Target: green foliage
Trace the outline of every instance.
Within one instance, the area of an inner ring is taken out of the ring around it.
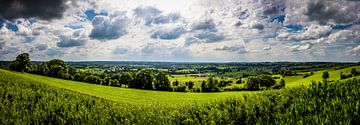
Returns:
[[[143,89],[152,90],[153,88],[153,73],[151,69],[143,69],[137,73],[136,76],[134,83],[134,86],[132,87],[139,89]]]
[[[28,72],[30,71],[31,63],[30,58],[28,53],[23,53],[19,55],[18,55],[14,61],[12,61],[9,67],[11,70],[15,71],[24,72]]]
[[[155,89],[158,90],[162,90],[166,91],[170,90],[170,82],[167,76],[162,72],[160,72],[156,75],[155,80],[156,78],[155,83]]]
[[[281,87],[285,87],[286,86],[285,81],[284,79],[281,79],[280,84]]]
[[[260,80],[260,86],[267,87],[267,88],[272,86],[275,85],[276,81],[269,75],[261,75],[257,78]]]
[[[324,71],[322,75],[323,80],[326,81],[327,81],[328,77],[329,79],[329,75],[328,71]]]
[[[185,83],[185,84],[188,88],[190,92],[192,90],[194,86],[194,82],[190,81],[188,82]]]
[[[259,90],[260,88],[260,80],[258,78],[251,76],[252,77],[248,77],[246,84],[246,89],[249,90]]]
[[[276,83],[276,81],[269,75],[261,75],[257,77],[248,77],[248,79],[246,83],[246,88],[249,90],[260,90],[262,88],[266,89],[272,87],[270,86],[274,86]]]

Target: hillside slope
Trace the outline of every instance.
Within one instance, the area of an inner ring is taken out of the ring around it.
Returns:
[[[165,104],[169,106],[175,106],[187,103],[190,103],[194,102],[199,103],[203,103],[216,100],[221,100],[230,97],[238,97],[246,94],[253,93],[257,92],[233,92],[211,93],[194,93],[172,92],[154,91],[133,89],[127,88],[123,88],[108,86],[104,86],[93,84],[86,83],[60,79],[43,76],[31,74],[14,72],[0,69],[0,73],[16,76],[20,79],[35,81],[40,83],[62,88],[81,93],[102,98],[110,100],[124,103],[139,104],[139,103],[144,104],[158,103]]]

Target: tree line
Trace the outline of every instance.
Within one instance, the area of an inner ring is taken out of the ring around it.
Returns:
[[[191,81],[181,84],[176,80],[171,83],[166,73],[159,71],[155,71],[151,69],[143,69],[137,72],[125,72],[114,74],[96,74],[86,71],[75,70],[76,68],[69,66],[62,60],[58,59],[54,59],[38,64],[32,64],[28,53],[24,53],[17,56],[15,60],[10,63],[9,69],[15,71],[24,72],[46,76],[63,79],[84,82],[102,85],[105,85],[119,87],[125,87],[139,89],[149,90],[170,91],[185,92],[189,91],[194,92],[215,92],[224,91],[224,87],[230,86],[233,81],[229,80],[219,80],[215,78],[211,77],[206,80],[202,81],[200,87],[195,87],[195,83]],[[275,85],[275,80],[271,76],[267,75],[262,75],[258,77],[249,77],[246,85],[246,89],[251,90],[259,90],[265,88],[269,88]],[[285,85],[285,81],[282,80],[280,86],[274,88],[281,88]]]

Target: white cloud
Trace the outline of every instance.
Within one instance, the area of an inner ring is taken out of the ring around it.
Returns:
[[[351,55],[356,56],[360,56],[360,45],[358,45],[358,46],[352,49],[347,51],[347,53],[349,53]]]

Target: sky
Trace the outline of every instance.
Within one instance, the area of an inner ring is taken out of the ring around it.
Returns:
[[[348,62],[360,62],[360,0],[50,0],[0,0],[0,60],[13,60],[20,53],[29,53],[32,60],[44,61],[56,58],[68,61],[149,61],[192,62],[238,62],[315,61]]]

